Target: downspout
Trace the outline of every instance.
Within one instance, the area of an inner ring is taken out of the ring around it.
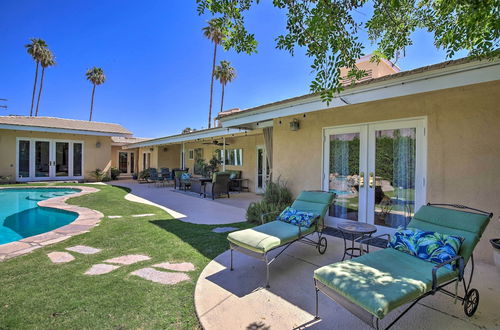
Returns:
[[[181,169],[185,169],[185,144],[183,141],[182,145],[182,149],[181,164]]]

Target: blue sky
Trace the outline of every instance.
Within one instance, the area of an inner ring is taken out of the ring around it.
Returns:
[[[106,84],[97,87],[94,110],[94,121],[119,122],[140,137],[156,137],[179,133],[185,127],[203,128],[207,125],[211,64],[213,48],[210,42],[203,37],[201,30],[210,17],[197,16],[195,0],[170,1],[82,0],[18,0],[0,2],[0,98],[8,98],[8,110],[0,109],[2,115],[10,114],[29,115],[35,65],[23,46],[33,37],[44,38],[56,56],[57,66],[47,69],[39,115],[88,120],[92,85],[84,78],[85,71],[92,66],[102,67],[107,77]],[[310,61],[300,49],[293,58],[284,51],[275,49],[275,37],[284,31],[285,18],[282,12],[270,5],[270,1],[265,1],[253,9],[248,18],[248,27],[259,42],[258,54],[250,55],[219,51],[217,60],[228,59],[239,73],[236,80],[226,87],[225,109],[237,107],[246,108],[308,93],[312,77],[309,66]],[[445,57],[444,52],[434,49],[432,35],[421,31],[414,34],[414,45],[406,50],[406,57],[397,62],[401,69],[406,70],[443,61]],[[220,110],[220,86],[216,85],[214,96],[214,114]],[[367,9],[359,14],[362,19],[368,13]],[[367,54],[373,49],[368,43]],[[456,57],[466,56],[461,51]]]

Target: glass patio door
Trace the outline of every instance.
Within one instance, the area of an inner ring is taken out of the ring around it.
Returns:
[[[256,150],[257,154],[257,162],[256,185],[256,192],[260,193],[264,193],[266,186],[268,170],[268,167],[266,154],[266,150],[264,146],[257,146]]]
[[[377,225],[384,232],[383,228],[394,228],[407,225],[417,208],[425,203],[425,140],[424,119],[365,124],[346,127],[324,129],[325,148],[324,153],[324,189],[336,194],[334,205],[330,209],[329,216],[333,224],[346,220],[366,222]]]
[[[121,174],[129,174],[129,170],[128,167],[129,163],[128,158],[128,152],[119,152],[118,155],[118,168]]]
[[[332,192],[336,194],[333,204],[328,215],[338,221],[343,221],[348,220],[366,222],[366,213],[365,209],[366,199],[366,186],[365,182],[366,162],[366,138],[367,130],[365,126],[334,128],[325,130],[325,148],[324,153],[325,157],[324,190]]]
[[[35,174],[34,176],[38,178],[49,177],[51,176],[51,166],[52,166],[50,141],[35,141]]]

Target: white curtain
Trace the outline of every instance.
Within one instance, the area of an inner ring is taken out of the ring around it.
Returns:
[[[269,182],[270,181],[272,181],[273,165],[273,127],[267,127],[263,129],[263,133],[266,150],[267,164],[269,168],[268,175]]]

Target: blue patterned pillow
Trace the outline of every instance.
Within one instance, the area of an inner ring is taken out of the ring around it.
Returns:
[[[397,250],[417,257],[421,259],[433,262],[439,264],[449,260],[458,255],[462,243],[464,239],[461,237],[455,236],[429,231],[424,231],[414,228],[408,228],[406,229],[399,229],[395,234],[389,244],[389,246]],[[444,266],[453,270],[456,268],[455,262]]]
[[[182,173],[181,175],[181,179],[184,180],[189,180],[191,178],[191,174],[187,173]]]
[[[283,221],[291,224],[303,227],[310,227],[315,217],[314,213],[306,212],[302,212],[295,209],[291,207],[287,207],[277,218],[277,220]]]

